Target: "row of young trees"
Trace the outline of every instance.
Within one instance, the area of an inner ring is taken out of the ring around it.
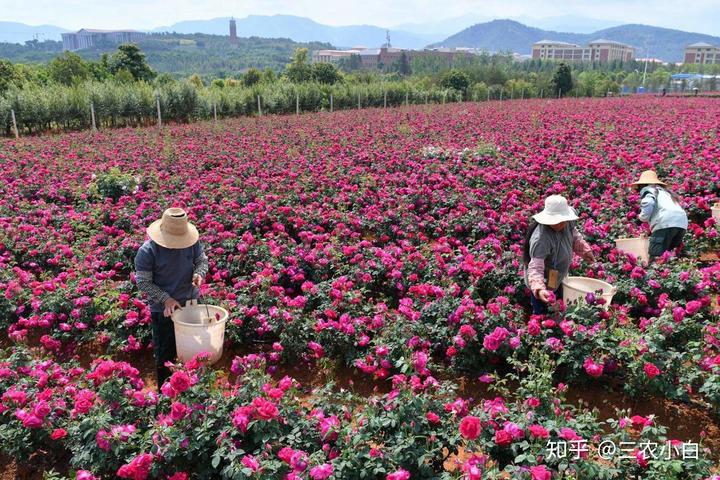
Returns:
[[[408,82],[360,83],[341,83],[330,85],[313,82],[297,84],[282,78],[271,84],[261,82],[253,86],[219,87],[198,87],[189,81],[169,83],[158,88],[146,82],[127,84],[116,82],[91,82],[69,86],[55,84],[43,87],[31,87],[19,90],[13,89],[0,98],[0,129],[6,136],[15,133],[10,111],[15,113],[18,131],[31,134],[47,131],[87,129],[91,127],[93,112],[97,128],[152,125],[158,122],[157,109],[159,103],[162,121],[185,122],[217,118],[269,114],[282,114],[372,107],[395,106],[414,104],[456,102],[467,98],[458,90],[444,88],[422,89]],[[475,84],[473,92],[478,100],[484,99],[487,92],[486,87]]]

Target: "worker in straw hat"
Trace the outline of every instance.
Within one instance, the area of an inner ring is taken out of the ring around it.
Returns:
[[[533,314],[547,314],[547,303],[554,297],[562,297],[562,281],[567,276],[574,252],[590,263],[595,261],[592,249],[582,237],[576,228],[577,215],[574,209],[570,207],[565,197],[558,195],[552,195],[546,198],[543,210],[532,217],[526,236],[524,248],[525,283],[531,292],[531,304]]]
[[[641,221],[650,223],[652,232],[649,242],[649,256],[652,258],[660,256],[667,251],[676,250],[681,246],[683,238],[688,226],[688,219],[686,213],[680,204],[680,199],[660,181],[655,171],[648,170],[643,172],[638,180],[632,184],[640,191],[640,206],[641,210],[638,217]]]
[[[170,318],[171,314],[188,300],[198,298],[200,287],[208,269],[208,262],[203,250],[196,227],[189,222],[187,214],[182,208],[170,208],[164,211],[162,218],[153,222],[146,231],[149,238],[139,249],[135,258],[136,279],[139,289],[146,294],[149,299],[152,323],[152,330],[158,390],[171,373],[164,365],[166,361],[175,361],[176,353],[174,326]]]

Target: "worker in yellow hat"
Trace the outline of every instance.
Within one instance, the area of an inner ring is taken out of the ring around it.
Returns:
[[[650,258],[658,257],[667,251],[677,250],[681,247],[683,238],[688,226],[687,214],[681,205],[681,199],[670,190],[658,177],[656,172],[652,170],[643,171],[638,180],[632,184],[640,191],[640,210],[639,219],[650,224],[652,232],[649,242],[649,254]]]
[[[170,371],[164,364],[169,361],[174,363],[176,355],[176,348],[174,326],[170,316],[188,300],[199,298],[199,289],[208,269],[208,261],[200,242],[198,230],[188,220],[187,212],[180,208],[169,208],[163,213],[162,218],[155,221],[147,228],[146,233],[149,238],[139,249],[135,258],[136,279],[138,287],[149,299],[152,323],[152,334],[156,366],[158,390],[170,375]]]

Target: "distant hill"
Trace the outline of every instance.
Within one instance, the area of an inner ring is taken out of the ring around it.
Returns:
[[[553,31],[581,33],[592,33],[598,30],[618,26],[621,22],[610,21],[575,15],[561,15],[563,16],[550,17],[539,19],[526,16],[514,17],[511,19],[532,27]]]
[[[445,19],[436,19],[420,22],[412,22],[395,25],[391,30],[398,30],[412,33],[428,35],[440,35],[441,39],[460,31],[470,26],[475,24],[492,20],[492,18],[478,14],[471,14]]]
[[[19,43],[23,43],[28,40],[36,39],[41,42],[46,40],[61,41],[61,33],[69,31],[66,29],[52,25],[48,25],[32,26],[16,22],[0,21],[0,42]]]
[[[247,37],[252,36],[271,38],[288,38],[298,41],[327,41],[335,45],[352,46],[359,43],[369,46],[378,46],[385,41],[385,27],[366,25],[343,27],[334,27],[321,24],[307,18],[287,15],[262,16],[252,15],[247,17],[236,19],[239,35]],[[436,42],[475,24],[492,20],[492,18],[473,12],[460,16],[442,19],[434,19],[417,23],[404,23],[390,27],[392,43],[409,48],[419,48],[429,43]],[[580,33],[590,33],[600,29],[618,25],[620,23],[573,15],[555,16],[557,17],[535,18],[528,16],[509,17],[526,25],[548,30],[569,31]],[[61,40],[60,34],[70,30],[54,25],[31,26],[21,23],[0,21],[0,42],[23,43],[30,40],[44,41],[49,40],[57,41]],[[153,32],[201,33],[219,35],[228,35],[228,16],[209,20],[190,20],[152,29]],[[90,29],[95,25],[85,25]]]
[[[387,29],[369,25],[333,26],[321,24],[307,18],[289,15],[251,15],[247,17],[236,19],[238,37],[253,37],[288,38],[298,42],[307,42],[314,41],[330,43],[339,47],[349,47],[360,45],[371,47],[378,47],[385,43]],[[185,21],[153,29],[154,32],[201,33],[220,35],[228,35],[230,16],[206,20]],[[416,33],[390,28],[391,42],[393,46],[408,48],[421,48],[429,43],[441,40],[445,35],[438,33]]]
[[[649,56],[671,62],[682,62],[684,46],[697,42],[705,42],[720,46],[720,38],[709,35],[644,25],[630,24],[603,29],[587,34],[550,31],[527,26],[512,20],[495,20],[490,22],[477,24],[455,34],[442,41],[431,45],[435,47],[470,47],[486,49],[490,51],[511,51],[524,54],[531,54],[533,43],[544,39],[564,41],[582,45],[597,39],[604,39],[618,41],[634,46],[638,57],[644,57],[649,48]]]

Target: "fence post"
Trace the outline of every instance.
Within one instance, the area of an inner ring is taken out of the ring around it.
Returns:
[[[299,115],[299,93],[296,92],[296,116]]]
[[[217,115],[216,104],[217,103],[213,102],[213,111],[214,123],[217,123]]]
[[[514,98],[514,86],[511,90],[511,100],[515,99]]]
[[[16,118],[15,114],[14,109],[11,109],[11,115],[13,126],[14,134],[16,139],[20,138],[19,137],[19,133],[17,125]]]
[[[361,99],[360,92],[358,92],[358,109],[361,109]]]
[[[521,100],[524,100],[524,88],[521,92]]]
[[[383,104],[383,108],[387,108],[387,93],[385,90],[383,93],[383,99],[384,103]]]
[[[487,101],[490,101],[490,90],[488,87],[487,92]]]
[[[333,112],[333,95],[331,92],[330,97],[330,112]]]
[[[160,101],[159,97],[160,96],[156,97],[157,116],[158,120],[158,127],[161,128],[162,126],[162,121],[161,112]]]
[[[543,97],[544,89],[541,89],[540,96],[541,100]]]
[[[447,92],[445,91],[444,90],[442,100],[442,104],[445,104],[446,98],[446,96]]]
[[[90,105],[91,116],[92,130],[95,131],[97,130],[96,125],[96,120],[95,116],[94,105],[92,101]]]
[[[503,88],[501,88],[500,93],[500,99],[502,102],[503,96]]]
[[[558,89],[558,99],[560,99],[561,95],[561,89]]]
[[[261,99],[260,95],[257,95],[257,99],[258,111],[259,116],[262,116],[261,101]]]
[[[426,91],[425,96],[425,103],[427,106],[428,102],[428,94]]]
[[[407,107],[409,104],[409,95],[407,91],[406,90],[405,97],[405,106]]]

